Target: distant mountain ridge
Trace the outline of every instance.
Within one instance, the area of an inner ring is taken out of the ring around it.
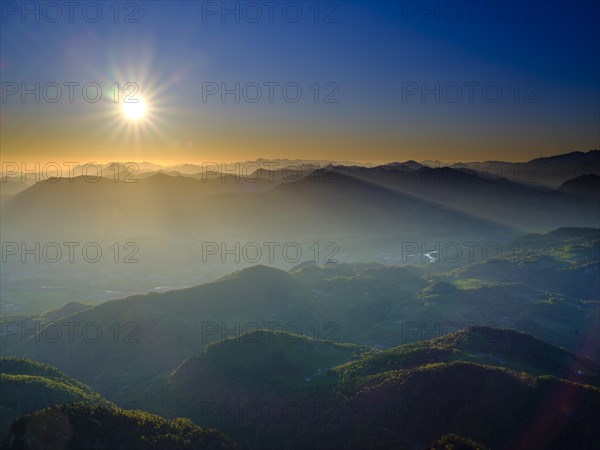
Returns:
[[[539,157],[526,162],[515,162],[493,161],[462,163],[453,163],[449,167],[468,168],[472,170],[486,172],[493,175],[499,171],[500,175],[515,181],[528,184],[539,184],[557,188],[565,181],[589,173],[600,175],[600,150],[594,149],[586,152],[578,151],[546,157]]]
[[[600,202],[600,175],[594,174],[584,174],[586,175],[581,175],[573,179],[565,181],[559,188],[558,190],[576,196],[593,199]]]
[[[342,173],[321,169],[297,182],[276,184],[260,178],[256,182],[236,181],[230,176],[224,183],[218,178],[205,182],[191,177],[175,177],[160,173],[141,179],[136,183],[124,183],[102,178],[92,183],[81,177],[40,182],[10,198],[2,205],[2,227],[7,236],[34,234],[39,239],[43,235],[92,237],[114,233],[131,236],[169,232],[178,235],[203,234],[208,235],[228,234],[247,235],[258,239],[261,235],[272,238],[282,234],[310,237],[320,235],[347,235],[364,232],[398,233],[400,229],[413,234],[433,236],[491,236],[508,233],[510,228],[491,220],[468,213]]]
[[[397,230],[429,237],[445,235],[495,236],[516,230],[539,231],[565,226],[600,226],[600,214],[594,204],[596,197],[591,194],[572,196],[573,183],[590,183],[594,178],[584,178],[557,190],[529,185],[518,178],[514,180],[507,174],[484,173],[479,168],[459,163],[446,167],[429,167],[413,161],[373,167],[334,165],[298,172],[299,180],[291,182],[281,170],[253,173],[250,178],[237,174],[213,174],[208,178],[156,171],[141,176],[92,179],[85,177],[50,179],[2,197],[2,225],[7,235],[30,234],[41,236],[48,234],[78,236],[84,227],[87,239],[118,233],[132,236],[166,232],[189,235],[194,229],[205,234],[243,233],[256,236],[256,230],[264,230],[265,235],[274,236],[286,227],[292,233],[311,238],[319,234],[392,233]],[[600,150],[581,152],[536,160],[530,168],[536,176],[548,169],[548,177],[564,177],[560,182],[585,174],[600,175]],[[524,163],[497,163],[520,169]]]

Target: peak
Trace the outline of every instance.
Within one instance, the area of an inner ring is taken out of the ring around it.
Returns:
[[[44,315],[45,318],[54,319],[64,317],[78,312],[86,310],[91,308],[92,306],[81,303],[80,302],[72,301],[63,306],[62,307],[47,311]]]
[[[249,331],[238,336],[225,338],[221,340],[208,345],[205,352],[210,352],[220,348],[226,345],[230,345],[251,344],[253,349],[255,344],[270,344],[279,345],[304,343],[308,345],[320,342],[311,337],[290,333],[291,332],[280,330],[258,329],[257,330]]]
[[[173,179],[178,178],[161,171],[160,171],[147,177],[147,180],[160,180]]]
[[[317,263],[311,260],[307,260],[300,263],[290,269],[289,270],[290,273],[294,273],[302,270],[306,268],[309,268],[318,267]]]
[[[247,279],[263,277],[286,279],[291,278],[290,274],[283,270],[259,264],[236,271],[221,278],[220,280],[241,279]]]

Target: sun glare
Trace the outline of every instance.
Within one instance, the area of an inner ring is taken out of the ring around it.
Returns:
[[[139,60],[135,67],[123,65],[110,70],[110,78],[106,78],[109,95],[104,96],[104,107],[100,110],[110,125],[104,129],[98,129],[99,137],[106,138],[117,147],[126,148],[128,152],[135,149],[141,153],[146,152],[152,147],[164,145],[171,140],[166,130],[169,124],[169,116],[175,112],[169,105],[167,91],[173,84],[170,77],[161,77],[158,71],[149,71],[153,57],[148,55]]]
[[[127,120],[134,121],[139,121],[143,119],[146,115],[147,107],[146,103],[140,98],[137,103],[122,103],[122,112],[124,116]]]

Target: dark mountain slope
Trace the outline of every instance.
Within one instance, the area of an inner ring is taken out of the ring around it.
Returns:
[[[249,449],[305,449],[421,448],[438,437],[450,433],[468,436],[492,448],[504,450],[589,448],[600,435],[594,424],[599,417],[600,389],[554,377],[548,373],[564,374],[585,381],[598,381],[598,367],[588,361],[526,335],[511,331],[478,327],[424,343],[420,349],[409,345],[388,351],[353,355],[358,360],[335,367],[335,360],[348,358],[353,348],[282,333],[259,332],[213,344],[203,355],[189,360],[164,380],[152,382],[138,392],[133,401],[149,409],[171,417],[185,416],[202,425],[220,427]],[[501,367],[506,361],[520,372]],[[505,339],[489,340],[500,331]]]
[[[583,384],[592,384],[600,387],[600,366],[588,359],[547,343],[527,334],[512,330],[477,326],[438,338],[414,344],[406,345],[373,354],[335,369],[343,379],[369,375],[392,370],[405,369],[428,363],[462,360],[476,362],[489,365],[498,365],[515,370],[522,370],[534,375],[550,375]]]
[[[99,395],[83,384],[68,377],[54,367],[31,360],[19,358],[1,357],[0,362],[0,407],[1,411],[0,438],[4,435],[11,423],[22,414],[52,405],[82,401],[91,404],[109,403]]]
[[[600,176],[595,174],[586,174],[570,180],[565,181],[559,188],[558,191],[579,197],[588,198],[592,199],[596,201],[600,201]]]
[[[513,227],[521,229],[549,229],[567,225],[578,226],[598,226],[600,216],[589,200],[581,199],[574,200],[572,196],[563,193],[526,185],[464,169],[445,167],[437,168],[423,167],[418,169],[377,167],[373,168],[355,167],[351,168],[339,166],[333,170],[346,174],[423,199],[450,207]]]
[[[229,179],[224,183],[217,179],[206,182],[191,178],[157,174],[134,183],[125,183],[103,178],[93,182],[82,177],[43,181],[12,197],[2,207],[2,225],[7,236],[55,236],[96,238],[115,235],[135,237],[164,233],[182,236],[239,236],[268,237],[272,240],[285,232],[286,236],[325,236],[338,237],[361,232],[371,237],[378,233],[408,234],[431,237],[448,236],[490,237],[507,234],[507,228],[484,219],[344,175],[318,170],[297,183],[284,183],[265,193],[266,189],[254,189]],[[228,194],[227,187],[236,186]]]
[[[123,410],[105,405],[95,406],[80,404],[72,404],[50,407],[22,417],[15,421],[3,443],[5,450],[45,450],[49,449],[76,450],[108,449],[115,450],[225,450],[239,448],[233,442],[217,431],[204,429],[194,425],[188,420],[180,419],[168,421],[160,417],[140,411]]]

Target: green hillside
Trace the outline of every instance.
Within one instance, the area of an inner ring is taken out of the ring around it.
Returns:
[[[502,257],[476,263],[457,269],[450,274],[456,280],[474,278],[486,281],[515,282],[525,283],[536,289],[553,292],[580,299],[598,301],[600,294],[600,284],[598,280],[600,273],[600,230],[589,228],[561,228],[545,234],[530,234],[518,237],[506,244]]]
[[[537,375],[550,375],[579,383],[600,386],[600,367],[589,359],[575,355],[561,348],[550,345],[527,334],[511,330],[477,326],[465,330],[438,338],[413,344],[404,345],[384,351],[374,352],[360,359],[338,367],[334,369],[342,379],[350,379],[392,370],[406,369],[433,362],[468,361],[488,365],[496,365]]]
[[[457,361],[424,365],[406,370],[395,370],[346,382],[342,391],[348,399],[345,404],[351,412],[340,420],[340,427],[349,443],[345,448],[359,448],[371,441],[376,440],[392,447],[405,442],[427,442],[440,435],[452,432],[467,436],[495,449],[558,449],[592,448],[598,441],[600,434],[595,424],[600,418],[598,407],[600,400],[600,390],[547,376],[537,377],[497,367]],[[561,401],[561,407],[548,410],[548,405]],[[545,434],[535,433],[539,429],[545,430]]]
[[[93,449],[130,450],[223,450],[236,449],[237,445],[217,431],[204,429],[194,425],[188,419],[166,420],[158,416],[139,411],[128,411],[105,405],[88,405],[78,403],[74,404],[49,407],[24,416],[14,422],[3,444],[6,450],[34,450],[51,449],[72,450]]]
[[[151,382],[122,399],[167,417],[186,417],[201,425],[219,428],[249,449],[302,449],[306,448],[383,449],[387,448],[406,449],[423,446],[448,433],[459,433],[492,448],[507,449],[544,449],[585,448],[599,436],[593,421],[600,417],[600,389],[588,383],[598,384],[598,367],[592,362],[522,333],[485,327],[473,327],[467,330],[417,344],[409,344],[385,351],[369,350],[351,345],[341,345],[283,333],[258,332],[210,345],[202,355],[190,359],[165,379]],[[528,437],[537,420],[543,420],[545,429],[556,429],[555,435]],[[464,445],[477,445],[468,440],[448,437],[432,445]],[[558,397],[564,406],[547,415],[542,414],[547,402],[552,402]],[[570,413],[576,405],[578,413],[575,417]]]
[[[590,330],[597,329],[598,299],[572,296],[542,289],[539,280],[554,277],[545,264],[518,262],[508,259],[473,264],[447,273],[436,272],[428,267],[388,266],[373,263],[299,264],[288,272],[259,265],[235,272],[216,281],[185,289],[129,297],[76,311],[66,318],[51,320],[44,316],[3,317],[0,321],[7,326],[3,342],[3,354],[31,358],[52,364],[112,399],[128,390],[173,370],[188,358],[202,353],[207,345],[233,335],[237,336],[261,328],[292,332],[314,338],[386,348],[436,337],[476,324],[515,329],[527,332],[547,342],[588,357],[597,358],[600,338]],[[597,278],[589,252],[571,251],[568,257],[558,260],[558,253],[539,255],[538,261],[559,261],[560,269],[568,271],[569,285],[592,285],[584,280]],[[543,235],[534,238],[546,242],[539,248],[548,253],[574,240],[581,246],[593,245],[595,230],[568,230],[557,231],[559,237]],[[82,333],[83,326],[91,323],[101,327],[102,337],[91,343]],[[71,343],[64,322],[75,322],[79,327]],[[62,328],[62,339],[49,343],[45,336],[54,336],[57,325]],[[23,337],[22,329],[30,330],[37,326],[40,333]],[[511,276],[513,270],[521,276]],[[583,270],[581,280],[576,275]]]
[[[328,341],[318,341],[310,338],[277,331],[260,330],[252,333],[245,334],[238,338],[231,338],[209,345],[201,356],[188,359],[172,375],[173,382],[192,387],[200,376],[202,380],[202,390],[206,390],[205,383],[209,383],[217,377],[222,384],[230,383],[238,385],[248,385],[252,388],[273,392],[283,389],[287,391],[295,386],[304,384],[306,379],[312,379],[326,376],[326,369],[354,359],[367,349],[351,344],[339,344]]]
[[[52,405],[76,402],[84,402],[90,404],[109,404],[102,397],[83,384],[68,377],[54,367],[34,361],[20,358],[2,357],[0,361],[0,407],[2,411],[0,426],[0,436],[4,435],[11,423],[22,414]]]

